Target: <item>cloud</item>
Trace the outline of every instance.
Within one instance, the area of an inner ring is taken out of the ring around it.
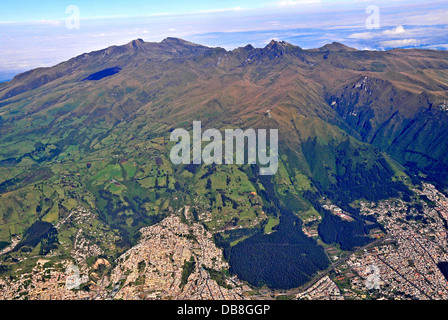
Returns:
[[[373,38],[376,35],[373,33],[368,32],[364,32],[362,33],[354,33],[348,36],[347,38],[356,39],[360,39],[364,40]]]
[[[368,40],[379,36],[380,35],[375,33],[369,32],[363,32],[359,33],[354,33],[348,36],[348,38],[353,39]],[[396,36],[404,33],[407,32],[404,27],[400,25],[392,29],[381,32],[381,35],[390,36]]]
[[[199,11],[191,12],[191,14],[201,14],[218,13],[225,12],[240,11],[245,10],[245,9],[239,6],[237,6],[232,8],[214,9],[201,10]]]
[[[401,34],[405,32],[405,30],[403,26],[398,26],[390,30],[386,30],[381,33],[384,35],[395,36]]]
[[[442,50],[448,50],[448,44],[435,44],[437,45],[432,45],[424,46],[423,48],[427,49]]]
[[[391,47],[396,48],[401,47],[414,46],[419,45],[419,41],[418,41],[415,39],[403,39],[399,40],[394,40],[382,41],[381,44],[382,45],[385,47]]]
[[[357,48],[358,50],[369,51],[380,51],[379,49],[375,48],[373,48],[368,46],[366,47]]]
[[[285,6],[293,6],[307,4],[317,4],[321,3],[321,0],[282,0],[277,2],[277,5],[280,6],[284,7]]]

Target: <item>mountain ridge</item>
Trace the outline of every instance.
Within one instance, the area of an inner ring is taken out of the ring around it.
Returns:
[[[231,51],[199,45],[178,38],[168,38],[158,43],[137,39],[121,46],[113,46],[81,55],[51,67],[29,71],[0,86],[0,219],[0,241],[11,243],[14,235],[23,236],[37,220],[57,225],[79,206],[89,209],[97,222],[86,229],[119,238],[112,249],[102,248],[111,261],[137,243],[141,228],[155,224],[186,206],[195,208],[189,219],[202,223],[213,234],[231,264],[231,269],[256,286],[267,283],[272,287],[286,288],[300,286],[329,264],[320,244],[303,233],[303,226],[317,228],[321,219],[326,227],[320,231],[327,245],[338,245],[350,250],[372,241],[368,234],[372,228],[380,228],[376,219],[359,215],[358,201],[374,202],[390,198],[410,199],[415,196],[411,190],[423,180],[436,181],[443,189],[448,176],[447,161],[446,109],[438,104],[445,97],[448,81],[448,51],[393,50],[383,52],[355,51],[336,43],[310,51],[281,41],[272,41],[261,49],[248,45]],[[279,169],[276,175],[265,177],[258,174],[257,166],[174,165],[169,160],[170,134],[176,127],[191,130],[193,121],[201,121],[203,129],[279,129]],[[73,238],[77,231],[67,224],[60,232],[61,245],[54,234],[37,233],[40,238],[12,254],[20,258],[51,250],[68,256],[76,244]],[[326,234],[335,218],[321,209],[321,199],[329,201],[351,215],[352,222],[336,223],[334,233],[342,233],[341,237]],[[271,256],[286,244],[294,246],[294,253],[280,266],[302,276],[283,278],[285,273],[269,271],[279,263]],[[269,245],[266,252],[247,252],[261,244]],[[260,272],[255,276],[248,273],[255,261]],[[300,266],[296,262],[304,253],[308,256]]]

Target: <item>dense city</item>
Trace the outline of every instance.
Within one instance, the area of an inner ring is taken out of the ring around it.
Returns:
[[[92,213],[82,208],[75,210],[56,227],[70,222],[78,226],[71,258],[54,262],[51,252],[47,257],[37,259],[33,268],[28,272],[18,269],[19,274],[14,280],[6,278],[0,279],[0,299],[190,299],[205,300],[276,299],[322,300],[365,299],[412,299],[427,300],[448,299],[447,280],[439,268],[440,264],[448,260],[448,247],[446,241],[446,219],[448,215],[448,199],[432,185],[424,183],[421,189],[414,189],[415,193],[425,200],[416,206],[399,199],[388,199],[377,203],[359,202],[361,214],[366,216],[374,215],[384,228],[384,232],[369,244],[352,252],[346,252],[330,247],[325,248],[332,259],[332,265],[303,287],[286,291],[254,288],[234,275],[228,274],[229,266],[223,256],[222,250],[215,245],[212,234],[200,223],[192,222],[190,210],[187,206],[152,226],[140,229],[141,237],[137,245],[125,252],[114,262],[101,257],[102,249],[90,239],[96,237],[114,243],[96,231],[92,235],[86,226],[93,217]],[[332,204],[325,207],[342,219],[351,221],[350,216]],[[13,249],[16,240],[9,248],[4,248],[2,255]],[[308,236],[317,238],[317,232],[311,232]]]

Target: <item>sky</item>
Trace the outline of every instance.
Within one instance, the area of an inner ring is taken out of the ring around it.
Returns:
[[[349,1],[345,0],[233,0],[221,1],[199,0],[184,1],[176,0],[153,1],[135,0],[122,1],[104,0],[47,0],[40,1],[30,0],[2,1],[0,3],[0,81],[9,79],[15,74],[38,67],[48,67],[81,54],[113,45],[121,45],[138,38],[148,41],[160,41],[169,36],[182,38],[186,40],[214,47],[218,46],[230,50],[250,43],[256,47],[263,47],[273,39],[283,40],[306,49],[318,47],[336,41],[361,50],[386,50],[394,48],[419,48],[448,50],[448,1],[390,0]]]

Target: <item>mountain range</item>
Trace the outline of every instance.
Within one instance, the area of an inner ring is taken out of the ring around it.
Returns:
[[[254,286],[286,289],[301,286],[330,265],[322,246],[331,244],[348,251],[371,242],[370,229],[382,227],[376,220],[359,215],[358,200],[374,201],[394,197],[412,201],[414,194],[411,189],[427,180],[445,192],[448,187],[448,107],[445,101],[448,89],[448,53],[444,51],[409,49],[381,51],[361,51],[335,42],[316,49],[304,49],[282,41],[272,41],[262,49],[249,45],[231,50],[204,46],[175,38],[167,38],[158,44],[138,39],[126,44],[84,54],[48,68],[37,68],[15,76],[11,81],[0,84],[0,249],[19,243],[7,254],[2,256],[5,276],[13,274],[18,267],[12,262],[32,261],[30,257],[51,255],[54,259],[71,258],[76,247],[77,229],[64,222],[76,208],[84,207],[98,215],[92,224],[84,227],[117,239],[112,246],[97,240],[102,253],[86,256],[101,257],[112,262],[139,242],[141,228],[153,225],[186,206],[193,207],[193,216],[185,217],[187,223],[200,223],[214,235],[215,242],[223,251],[230,272]],[[203,128],[279,129],[279,171],[272,177],[259,176],[255,165],[173,165],[169,160],[170,132],[177,128],[191,130],[193,121],[201,121]],[[325,198],[351,215],[354,222],[338,221],[320,205]],[[307,237],[302,231],[304,226],[317,227],[319,239]]]

